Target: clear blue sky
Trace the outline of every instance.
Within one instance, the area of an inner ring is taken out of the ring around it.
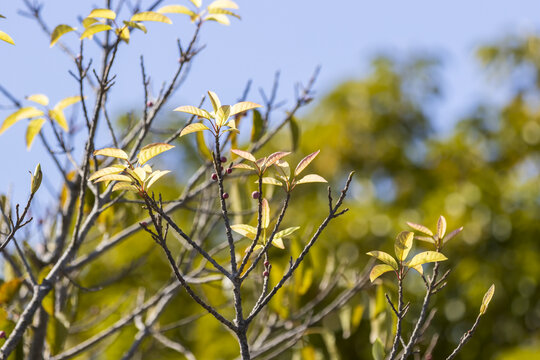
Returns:
[[[381,51],[403,55],[419,50],[442,55],[444,62],[445,99],[436,117],[441,130],[479,98],[489,94],[485,81],[473,59],[476,44],[496,39],[505,34],[516,34],[538,30],[540,4],[538,0],[506,1],[502,0],[450,1],[417,0],[399,1],[374,1],[356,0],[338,1],[300,0],[238,0],[241,21],[232,20],[232,26],[226,27],[212,23],[203,29],[202,42],[208,46],[195,62],[189,77],[181,90],[174,97],[172,105],[195,104],[208,89],[216,91],[226,103],[236,100],[248,79],[254,79],[254,89],[249,100],[260,101],[257,88],[270,86],[276,69],[282,72],[280,99],[292,99],[294,83],[308,78],[316,65],[322,65],[322,72],[316,88],[321,96],[343,80],[365,75],[370,57]],[[14,37],[17,47],[0,43],[0,84],[20,98],[33,93],[45,93],[54,101],[77,94],[76,84],[66,70],[74,67],[57,46],[49,50],[48,41],[35,22],[16,14],[23,6],[22,1],[13,0],[0,2],[0,13],[8,17],[0,21],[0,29]],[[124,47],[114,70],[119,75],[110,100],[114,114],[140,105],[142,97],[138,56],[143,52],[156,93],[174,68],[177,60],[176,37],[187,38],[193,29],[186,16],[171,16],[174,25],[148,24],[149,34],[135,34],[129,47]],[[27,152],[24,145],[25,124],[21,122],[0,136],[0,170],[0,193],[6,192],[11,185],[17,201],[23,202],[28,191],[29,171],[40,161],[49,173],[55,171],[37,141],[32,150]],[[44,14],[52,28],[61,22],[77,26],[77,15],[87,15],[92,8],[102,6],[102,1],[46,0]],[[65,38],[76,48],[76,35],[68,34]],[[0,122],[10,112],[0,109]],[[8,105],[7,100],[0,96],[0,105]],[[190,4],[187,0],[166,3]],[[50,173],[50,182],[58,178]]]

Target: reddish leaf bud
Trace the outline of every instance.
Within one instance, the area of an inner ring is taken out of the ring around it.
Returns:
[[[151,101],[148,101],[146,105],[148,108],[155,106],[153,105],[155,104]]]
[[[227,159],[225,156],[222,156],[220,159],[221,162],[224,163],[228,160]]]
[[[231,174],[233,169],[231,168],[227,168],[226,171],[227,174]]]
[[[260,197],[260,193],[257,191],[253,191],[251,195],[253,199],[258,199]]]
[[[0,331],[0,338],[6,339],[7,337],[5,331]]]
[[[269,272],[268,271],[264,271],[263,275],[264,277],[268,277],[269,276]]]
[[[225,192],[225,194],[224,192],[222,196],[223,198],[224,199],[228,199],[229,195],[229,194]]]
[[[142,227],[146,227],[147,225],[147,223],[145,222],[140,222],[140,224]]]
[[[265,267],[268,268],[270,264],[269,261],[265,261],[264,264]]]
[[[212,173],[211,178],[213,181],[217,181],[218,179],[218,177],[216,173]]]

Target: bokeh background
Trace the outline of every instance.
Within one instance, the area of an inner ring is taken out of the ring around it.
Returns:
[[[172,105],[197,104],[208,88],[218,93],[225,103],[233,103],[241,95],[248,80],[254,81],[248,100],[261,101],[258,88],[270,89],[276,71],[280,71],[279,99],[293,101],[295,83],[308,80],[316,66],[322,66],[313,103],[297,118],[301,131],[296,157],[321,148],[322,152],[313,168],[337,187],[350,170],[357,171],[348,205],[352,211],[329,229],[310,263],[324,264],[326,249],[360,271],[368,260],[364,253],[376,249],[391,250],[392,239],[410,220],[434,228],[438,215],[446,215],[450,230],[464,225],[464,232],[444,250],[454,268],[447,287],[436,299],[438,311],[433,327],[440,335],[438,354],[447,354],[471,325],[477,313],[483,293],[494,282],[497,292],[479,329],[462,354],[462,359],[540,359],[540,152],[540,49],[539,24],[540,4],[536,1],[457,1],[442,3],[427,1],[345,1],[337,3],[318,1],[239,1],[241,21],[234,20],[228,28],[213,23],[203,29],[203,43],[207,45],[195,63]],[[35,22],[18,14],[24,7],[20,1],[1,2],[0,13],[8,18],[0,20],[0,28],[12,36],[17,45],[0,44],[0,85],[19,98],[35,93],[44,93],[54,100],[77,94],[77,85],[67,71],[74,65],[57,47],[50,49],[48,40]],[[187,39],[194,29],[187,19],[177,16],[173,25],[150,24],[150,35],[137,34],[123,51],[116,66],[118,77],[109,101],[115,117],[142,108],[143,96],[138,58],[143,53],[155,94],[177,64],[176,37]],[[53,168],[38,142],[29,152],[24,145],[25,126],[18,124],[0,137],[0,193],[11,191],[16,202],[23,202],[27,193],[28,172],[40,161],[44,169]],[[369,358],[380,309],[365,310],[362,321],[345,337],[338,321],[323,324],[333,333],[341,359]],[[86,15],[98,2],[47,0],[42,13],[51,26],[61,23],[77,23],[77,15]],[[325,211],[324,190],[309,186],[294,207],[297,223],[306,224]],[[48,204],[60,190],[58,176],[50,169],[45,180],[50,191],[39,195],[38,204]],[[179,333],[187,338],[205,359],[218,355],[218,345]],[[325,343],[314,335],[304,342],[322,357],[330,356]],[[271,148],[291,149],[291,137],[286,128]],[[8,100],[0,95],[0,120],[13,111]],[[413,282],[408,290],[411,301],[422,299],[418,284]],[[163,116],[163,127],[182,123],[178,118]],[[197,326],[213,330],[212,320],[201,320]],[[117,267],[137,256],[135,252],[127,258],[118,258]],[[178,158],[167,158],[168,166],[178,168]],[[174,192],[173,180],[162,190]],[[198,159],[182,163],[186,166],[197,163]],[[188,146],[186,154],[198,154]],[[357,304],[369,301],[359,296]],[[101,146],[110,141],[104,136]]]

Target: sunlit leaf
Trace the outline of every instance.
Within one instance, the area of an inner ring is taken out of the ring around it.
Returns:
[[[372,282],[380,276],[385,273],[390,271],[394,271],[394,270],[391,265],[385,264],[380,264],[373,267],[370,273],[370,281]]]
[[[100,23],[100,21],[94,18],[86,17],[88,18],[86,18],[82,20],[82,24],[85,29],[97,23]]]
[[[156,156],[160,154],[173,148],[175,146],[165,143],[154,143],[147,145],[142,148],[137,156],[140,165],[144,165],[147,161]]]
[[[402,231],[404,232],[399,233],[396,238],[394,247],[396,256],[399,261],[402,261],[406,259],[412,246],[414,237],[414,232]]]
[[[275,238],[284,238],[290,235],[300,228],[299,226],[295,226],[297,227],[293,227],[287,228],[278,232],[275,234]]]
[[[202,5],[202,0],[189,0],[198,8],[200,8]]]
[[[14,40],[6,33],[2,31],[0,31],[0,40],[4,41],[13,45],[15,45]]]
[[[398,270],[398,265],[394,258],[389,254],[385,252],[381,251],[372,251],[367,253],[367,255],[374,257],[391,266],[394,270]]]
[[[271,177],[263,177],[262,179],[262,183],[268,185],[284,186],[283,185],[283,183],[276,179]],[[256,180],[255,183],[258,184],[260,180]]]
[[[276,152],[269,155],[264,165],[267,168],[271,166],[281,159],[282,158],[290,154],[290,152],[285,152],[279,151],[281,152]]]
[[[54,46],[60,38],[62,36],[65,34],[76,30],[76,28],[74,28],[68,25],[64,24],[57,25],[51,34],[50,47]]]
[[[216,0],[209,4],[207,8],[209,9],[224,8],[234,9],[238,9],[238,5],[233,1],[229,0]]]
[[[209,21],[215,21],[223,25],[230,25],[230,21],[227,17],[226,15],[220,14],[216,14],[214,15],[208,15],[202,20]]]
[[[219,98],[217,94],[211,91],[208,91],[208,94],[213,107],[214,113],[218,113],[217,112],[221,106],[221,103]]]
[[[126,26],[123,27],[119,29],[115,29],[115,32],[118,37],[123,41],[127,43],[129,43],[130,37],[130,32],[128,27]]]
[[[124,160],[128,160],[128,156],[126,152],[120,149],[114,148],[105,148],[94,151],[94,155],[96,156],[100,155],[105,156],[118,158]]]
[[[50,109],[49,112],[49,117],[51,118],[58,123],[58,124],[64,131],[68,131],[69,129],[67,121],[64,114],[62,110],[56,109]]]
[[[320,183],[324,183],[328,182],[321,176],[316,174],[308,174],[296,182],[297,185],[307,183],[316,183],[316,182]]]
[[[249,225],[243,224],[242,224],[231,225],[231,229],[236,232],[252,240],[256,239],[257,228],[254,227]]]
[[[489,304],[494,294],[495,288],[494,284],[491,285],[491,286],[485,294],[483,298],[480,310],[480,314],[483,315],[487,310]]]
[[[373,343],[372,348],[372,355],[374,360],[384,360],[385,358],[385,350],[384,345],[380,339],[381,338],[377,338],[375,342]]]
[[[117,19],[116,18],[116,13],[113,11],[109,9],[95,9],[91,11],[91,13],[86,17],[91,18],[103,18],[113,20]]]
[[[239,102],[241,103],[234,104],[231,108],[230,112],[230,116],[236,115],[236,114],[250,110],[256,108],[261,107],[261,105],[251,102]]]
[[[49,99],[46,95],[42,94],[34,94],[26,97],[27,100],[37,103],[41,105],[46,106],[49,104]]]
[[[272,245],[273,245],[281,249],[285,249],[284,243],[282,238],[274,237],[272,240]]]
[[[288,162],[286,161],[280,161],[282,160],[278,161],[277,160],[276,164],[283,172],[287,178],[290,177],[290,167]]]
[[[180,137],[191,133],[196,132],[207,130],[210,130],[207,126],[201,123],[195,123],[193,124],[188,125],[181,131],[180,136]]]
[[[444,236],[446,232],[447,224],[446,219],[441,215],[438,220],[437,227],[437,234],[439,239],[443,239]]]
[[[429,236],[433,236],[434,235],[432,231],[428,228],[422,225],[413,223],[411,222],[407,222],[407,225],[412,228]]]
[[[444,237],[444,244],[459,234],[463,229],[463,227],[461,227],[453,231]]]
[[[146,186],[148,190],[158,179],[171,172],[168,170],[161,170],[163,171],[157,170],[148,177],[148,182]]]
[[[56,104],[54,108],[55,109],[59,110],[63,110],[67,107],[77,103],[81,101],[82,100],[81,96],[72,96],[63,99]]]
[[[26,131],[26,135],[25,135],[27,150],[30,150],[31,147],[36,135],[40,132],[43,125],[46,121],[44,118],[39,118],[30,121]]]
[[[230,116],[231,108],[229,105],[223,105],[216,111],[215,116],[217,126],[223,126],[228,120]]]
[[[152,173],[152,169],[150,165],[147,164],[143,166],[142,169],[147,173]]]
[[[252,126],[251,137],[251,141],[252,143],[257,141],[262,137],[264,129],[264,123],[261,114],[258,110],[253,110]]]
[[[201,117],[208,119],[212,119],[211,115],[206,110],[197,108],[198,107],[190,106],[181,106],[176,108],[172,111],[175,111],[187,113]]]
[[[257,161],[255,157],[250,153],[249,152],[237,149],[231,149],[231,152],[247,160],[252,162],[256,162]]]
[[[157,13],[164,14],[171,13],[182,14],[186,14],[192,16],[197,14],[185,6],[181,5],[166,5],[168,6],[164,6],[157,10]]]
[[[139,189],[135,186],[125,182],[121,182],[117,183],[113,186],[112,191],[124,190],[136,192],[139,192]]]
[[[172,24],[172,22],[169,18],[162,14],[156,12],[150,11],[146,12],[143,12],[133,15],[130,21],[134,22],[139,21],[147,21],[160,22],[168,24]]]
[[[16,278],[9,281],[4,282],[0,287],[0,305],[4,305],[9,303],[11,301],[18,291],[24,279],[20,278]]]
[[[26,118],[32,118],[42,116],[45,114],[40,110],[34,107],[23,107],[8,116],[4,121],[0,129],[0,134],[1,134],[14,124],[19,121]]]
[[[207,145],[204,136],[204,132],[200,131],[202,132],[197,132],[196,136],[197,146],[199,152],[204,158],[208,160],[212,160],[212,154]]]
[[[256,170],[255,168],[247,164],[241,163],[239,164],[237,164],[233,165],[233,168],[238,169],[252,170]]]
[[[301,160],[298,164],[295,170],[294,175],[294,176],[298,176],[314,159],[318,154],[319,154],[320,150],[317,150],[317,151],[310,154]]]
[[[237,14],[229,10],[221,8],[215,8],[213,9],[209,9],[208,12],[210,14],[219,14],[228,15],[241,19],[241,17]]]
[[[140,167],[133,169],[133,171],[137,176],[138,179],[142,182],[143,182],[146,180],[147,176],[147,174],[145,170]]]
[[[267,229],[270,223],[270,209],[268,201],[264,198],[263,200],[262,198],[262,213],[261,226],[263,229]]]
[[[80,40],[87,38],[91,38],[96,34],[100,32],[111,30],[113,28],[109,25],[105,24],[95,24],[97,25],[93,25],[86,29],[85,30],[81,35]]]
[[[427,242],[434,244],[435,244],[435,240],[431,237],[423,236],[414,236],[414,240],[415,239],[422,241]]]
[[[413,268],[419,265],[435,262],[443,261],[447,260],[447,257],[442,254],[443,253],[432,251],[425,251],[414,256],[406,265]]]
[[[122,172],[127,166],[128,165],[112,165],[114,166],[107,167],[99,170],[94,173],[90,176],[88,180],[92,181],[101,177],[102,176],[113,174],[118,174]]]
[[[147,33],[147,30],[145,26],[141,23],[139,23],[131,21],[123,21],[124,24],[130,27],[138,29],[144,32],[145,33]]]
[[[96,183],[106,181],[117,181],[126,182],[130,184],[134,181],[132,178],[126,175],[118,174],[108,174],[110,175],[105,175],[98,178],[93,181]]]

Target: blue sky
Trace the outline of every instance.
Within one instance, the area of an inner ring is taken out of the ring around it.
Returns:
[[[233,20],[231,26],[226,27],[213,23],[203,28],[202,43],[208,45],[196,60],[184,87],[174,96],[171,106],[197,103],[206,90],[211,89],[218,93],[225,103],[234,102],[241,93],[247,80],[252,78],[254,86],[249,100],[260,101],[257,88],[270,86],[276,69],[282,72],[279,99],[292,99],[294,83],[307,79],[318,64],[323,68],[316,88],[320,96],[344,80],[365,75],[371,57],[380,52],[401,56],[416,52],[427,52],[441,56],[444,61],[444,99],[436,115],[438,128],[442,130],[451,126],[451,121],[465,112],[478,99],[497,95],[486,82],[473,58],[475,45],[507,35],[534,31],[538,28],[539,0],[507,1],[498,0],[454,1],[411,0],[405,1],[238,0],[241,21]],[[0,44],[0,84],[20,98],[33,93],[46,93],[53,103],[61,98],[77,94],[77,86],[66,69],[73,69],[71,62],[57,47],[49,49],[48,40],[34,22],[17,14],[17,10],[23,8],[22,0],[0,2],[0,13],[8,18],[0,20],[0,29],[11,35],[18,45]],[[138,55],[144,54],[156,94],[162,82],[170,77],[177,60],[176,37],[187,40],[193,29],[186,16],[171,16],[174,25],[150,24],[148,34],[134,34],[129,47],[122,48],[114,72],[119,75],[110,98],[112,114],[142,105],[142,95]],[[49,172],[52,183],[57,177],[40,144],[36,143],[29,153],[24,146],[25,124],[21,122],[0,136],[0,167],[4,176],[0,176],[0,194],[12,187],[16,201],[23,202],[28,191],[29,171],[40,161]],[[102,6],[104,1],[47,0],[43,13],[52,28],[61,22],[77,26],[77,15],[87,15],[92,8]],[[76,35],[69,34],[64,38],[77,49]],[[165,1],[164,4],[190,4],[187,0]],[[0,109],[0,122],[9,114],[8,110]],[[5,106],[9,102],[0,96],[0,105]]]

